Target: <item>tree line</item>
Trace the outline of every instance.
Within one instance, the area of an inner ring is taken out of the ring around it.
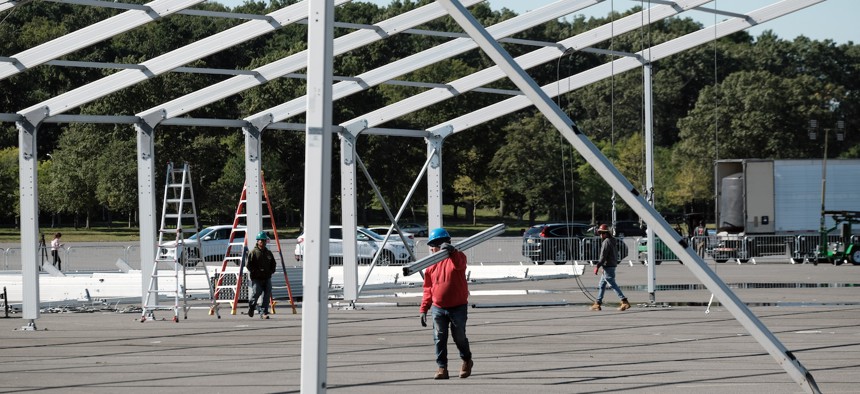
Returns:
[[[756,38],[743,31],[653,63],[655,205],[662,212],[713,211],[713,160],[739,158],[821,158],[824,143],[808,139],[807,124],[814,118],[826,129],[843,119],[847,129],[845,141],[829,143],[828,157],[860,158],[860,131],[856,130],[860,101],[860,48],[852,42],[841,44],[804,38],[783,40],[768,30]],[[443,199],[463,220],[474,220],[475,208],[492,209],[501,217],[531,222],[541,218],[584,221],[607,218],[612,207],[611,189],[533,106],[447,137],[443,153]],[[43,218],[60,218],[87,227],[91,220],[127,220],[130,227],[137,222],[136,132],[130,125],[46,123],[38,129],[39,205]],[[159,126],[156,132],[157,188],[168,163],[190,163],[197,208],[203,224],[227,223],[232,218],[244,181],[244,140],[241,129],[198,127]],[[558,97],[556,101],[636,188],[644,191],[645,177],[642,71],[633,69]],[[62,57],[67,60],[136,64],[239,24],[243,20],[175,14]],[[0,56],[10,56],[119,13],[112,9],[51,2],[27,2],[0,13]],[[304,178],[304,133],[269,129],[263,133],[263,170],[280,226],[301,225]],[[361,136],[356,148],[389,206],[399,207],[427,157],[423,138]],[[223,75],[171,71],[67,112],[71,114],[131,115],[223,80]],[[0,113],[13,113],[117,71],[108,69],[40,65],[0,81]],[[251,70],[306,48],[306,26],[294,24],[191,63],[189,67]],[[240,119],[305,94],[305,79],[286,76],[188,113],[197,118]],[[442,37],[400,34],[336,57],[334,75],[353,76],[447,41]],[[424,129],[507,98],[499,94],[469,92],[386,123],[385,128]],[[9,223],[19,220],[17,131],[13,123],[0,123],[0,218]],[[634,53],[702,28],[690,18],[670,18],[601,43],[598,48]],[[384,84],[334,102],[334,122],[343,122],[423,91],[423,87]],[[401,81],[445,83],[494,65],[477,49],[399,77]],[[636,7],[601,18],[570,17],[546,23],[513,36],[527,40],[560,41],[640,10]],[[615,59],[606,55],[575,52],[527,71],[541,86]],[[336,7],[336,21],[370,25],[430,2],[394,1],[388,7],[358,2]],[[370,184],[361,176],[356,186],[360,224],[384,221]],[[266,14],[296,1],[276,0],[270,3],[248,2],[231,10],[217,3],[203,2],[197,9]],[[470,9],[485,27],[516,16],[512,11],[479,4]],[[408,220],[419,220],[426,204],[426,187],[422,184],[409,205]],[[440,31],[462,31],[446,16],[417,28]],[[334,148],[332,190],[339,191],[338,148]],[[515,57],[537,49],[520,44],[503,44]],[[502,79],[486,87],[516,90],[511,82]],[[618,199],[619,217],[632,217],[632,212]],[[339,211],[339,193],[333,192],[332,208]],[[336,37],[353,31],[346,28],[336,28]],[[303,115],[286,121],[302,123]]]

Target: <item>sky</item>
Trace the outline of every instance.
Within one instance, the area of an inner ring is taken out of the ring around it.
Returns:
[[[855,44],[860,44],[860,28],[855,24],[860,13],[860,0],[826,0],[826,1],[765,23],[747,30],[751,35],[758,36],[765,30],[772,30],[781,39],[792,40],[800,35],[816,40],[831,39],[840,45],[851,41]],[[715,0],[705,5],[705,7],[744,13],[758,9],[777,0]],[[622,12],[640,4],[640,0],[607,0],[602,3],[587,8],[578,13],[586,16],[605,17],[614,7],[617,11]],[[558,0],[488,0],[492,9],[507,8],[519,14],[545,5]],[[690,17],[707,26],[714,23],[714,14],[698,11],[689,11],[681,15],[685,17]],[[245,0],[215,0],[232,7],[241,4]],[[385,5],[391,4],[391,0],[355,0]],[[728,18],[717,15],[717,21]],[[643,0],[647,8],[648,1]]]

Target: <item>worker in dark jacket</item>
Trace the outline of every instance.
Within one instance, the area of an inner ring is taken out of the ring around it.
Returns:
[[[259,316],[263,319],[269,319],[269,306],[272,295],[272,285],[271,278],[276,270],[276,262],[272,252],[266,246],[268,239],[266,232],[261,231],[256,238],[256,244],[253,250],[248,254],[247,263],[247,268],[251,281],[251,288],[252,294],[249,300],[249,306],[248,315],[252,318],[257,310],[257,304],[258,298],[262,295],[263,298]]]
[[[599,312],[602,308],[602,302],[607,284],[612,288],[621,300],[621,304],[618,310],[623,311],[630,308],[630,304],[618,285],[615,280],[615,273],[618,261],[617,252],[617,240],[612,235],[606,224],[601,224],[598,230],[598,233],[602,240],[600,251],[600,259],[594,271],[596,276],[602,266],[603,274],[600,279],[598,286],[598,296],[594,303],[589,309]]]

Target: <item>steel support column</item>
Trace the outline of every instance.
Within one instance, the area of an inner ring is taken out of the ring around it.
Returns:
[[[22,280],[22,318],[30,321],[23,329],[36,330],[35,320],[39,318],[39,269],[41,262],[39,246],[39,236],[38,179],[37,140],[38,125],[25,119],[15,122],[19,132],[19,186],[20,208],[21,248]]]
[[[246,218],[246,226],[245,237],[246,243],[249,248],[253,248],[255,236],[263,229],[263,216],[269,212],[264,212],[262,205],[263,195],[261,178],[262,164],[261,154],[262,146],[262,134],[264,127],[253,124],[243,127],[243,131],[245,138],[245,184],[246,194],[245,198]]]
[[[436,0],[446,8],[451,16],[478,44],[481,48],[504,72],[546,118],[553,124],[587,161],[627,203],[635,211],[644,218],[652,230],[665,241],[668,247],[685,262],[685,266],[709,289],[710,289],[743,326],[804,390],[815,393],[820,392],[812,376],[766,327],[705,263],[684,240],[679,237],[665,220],[644,199],[638,192],[597,148],[594,144],[585,137],[576,125],[524,71],[502,47],[498,44],[463,6],[454,0]]]
[[[344,300],[353,302],[358,299],[358,260],[356,226],[357,218],[356,183],[357,179],[356,164],[356,153],[355,146],[359,132],[353,132],[352,128],[348,128],[339,134],[341,138],[340,150],[341,156],[340,165],[341,175],[341,197],[342,213],[341,218],[342,228],[343,266],[344,283],[343,294]]]
[[[302,311],[301,380],[300,388],[303,393],[325,393],[327,389],[327,326],[328,320],[327,307],[328,291],[327,284],[329,249],[330,198],[332,142],[332,94],[334,0],[309,1],[308,23],[307,92],[305,183],[304,223],[305,227],[305,254],[303,282],[305,296]]]
[[[154,132],[155,126],[143,121],[134,124],[137,136],[137,168],[138,186],[140,254],[141,262],[141,305],[157,305],[157,294],[148,292],[150,278],[155,262],[157,244],[156,237],[157,221],[155,189],[155,161]],[[158,288],[157,278],[152,278],[155,288]]]
[[[428,158],[430,161],[427,171],[427,179],[428,199],[427,203],[428,221],[428,232],[433,229],[438,228],[443,226],[442,207],[443,203],[442,199],[443,195],[442,184],[442,151],[443,141],[446,136],[450,134],[451,129],[446,129],[441,133],[435,133],[426,139],[427,145]]]

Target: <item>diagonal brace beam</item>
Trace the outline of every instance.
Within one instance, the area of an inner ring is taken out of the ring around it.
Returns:
[[[668,223],[638,192],[597,148],[581,132],[576,125],[526,73],[459,2],[454,0],[436,0],[443,5],[452,17],[478,44],[481,48],[505,73],[511,80],[534,104],[618,194],[642,217],[661,239],[670,240],[677,237]],[[813,393],[820,392],[812,376],[766,327],[705,263],[684,241],[666,243],[684,261],[694,275],[708,287],[747,330],[776,360],[803,389]]]

